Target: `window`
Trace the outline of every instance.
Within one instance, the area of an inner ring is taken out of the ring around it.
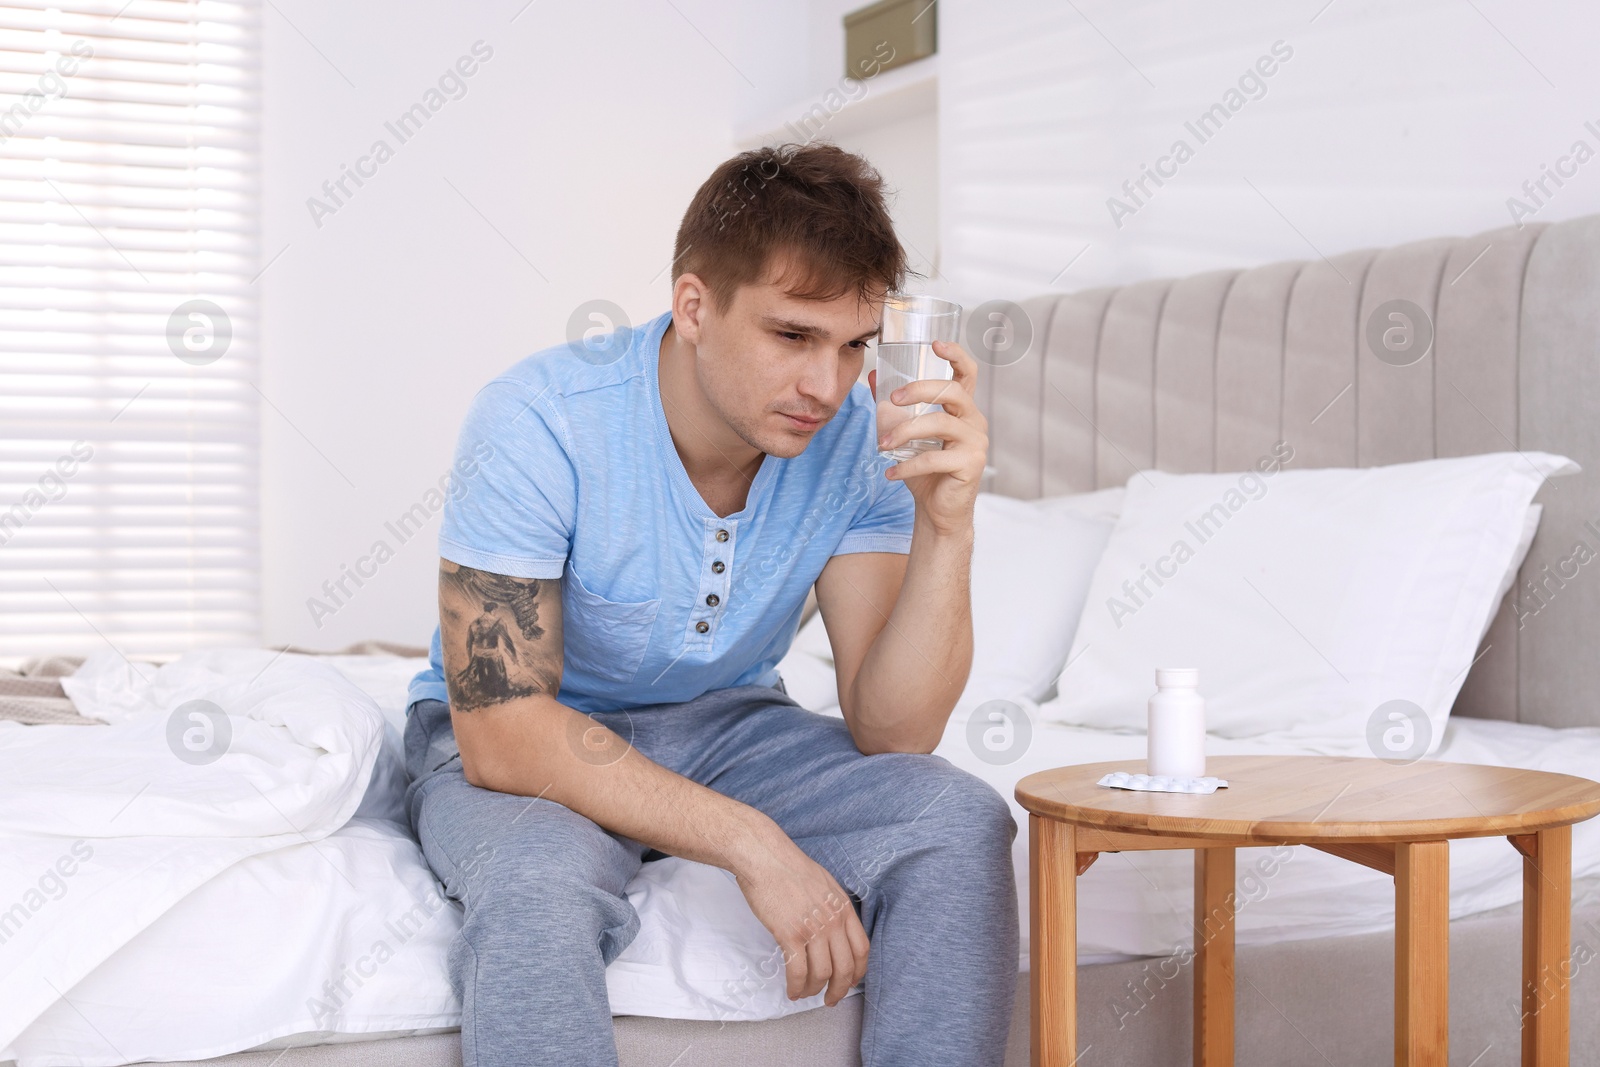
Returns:
[[[255,0],[109,0],[105,2],[0,2],[0,657],[9,664],[39,653],[85,654],[110,647],[127,656],[168,656],[199,645],[259,643],[258,393],[255,389],[259,84],[259,10]]]

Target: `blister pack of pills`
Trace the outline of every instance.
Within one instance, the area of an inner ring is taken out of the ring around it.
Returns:
[[[1107,787],[1143,791],[1176,792],[1198,794],[1209,794],[1229,785],[1226,780],[1211,776],[1193,778],[1185,777],[1151,776],[1144,773],[1118,772],[1107,773],[1096,784]]]

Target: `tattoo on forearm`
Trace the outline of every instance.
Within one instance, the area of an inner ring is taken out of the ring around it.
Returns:
[[[560,626],[559,581],[509,577],[441,561],[439,594],[447,684],[452,707],[465,712],[537,694],[555,694],[559,689],[562,649]],[[540,626],[541,606],[555,625]]]

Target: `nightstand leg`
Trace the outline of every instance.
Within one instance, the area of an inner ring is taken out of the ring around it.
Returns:
[[[1031,1057],[1032,1067],[1071,1067],[1076,1061],[1076,989],[1077,967],[1076,906],[1077,855],[1075,826],[1029,813],[1030,879]]]
[[[1235,934],[1235,848],[1208,848],[1195,850],[1195,910],[1194,1017],[1193,1064],[1197,1067],[1232,1067],[1234,1059],[1235,985],[1234,958]]]
[[[1448,1067],[1448,996],[1449,846],[1447,840],[1396,844],[1395,849],[1396,923],[1395,928],[1395,1062],[1398,1067]]]
[[[1567,1067],[1570,1043],[1571,855],[1571,826],[1562,826],[1526,836],[1536,839],[1531,855],[1525,855],[1523,885],[1523,965],[1522,1064],[1526,1067]]]

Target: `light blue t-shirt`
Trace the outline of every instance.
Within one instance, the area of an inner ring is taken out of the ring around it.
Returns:
[[[914,501],[904,483],[883,477],[888,461],[876,454],[874,403],[866,384],[855,384],[836,416],[814,433],[805,451],[794,458],[764,457],[742,510],[719,519],[694,488],[670,437],[658,386],[659,344],[671,320],[670,312],[610,339],[623,353],[611,363],[598,360],[595,348],[564,344],[527,357],[481,388],[468,409],[456,446],[457,483],[445,502],[439,538],[440,557],[477,569],[526,578],[563,578],[564,669],[558,700],[586,713],[689,700],[711,690],[746,684],[777,684],[776,665],[791,645],[809,590],[832,555],[857,552],[910,552]],[[431,641],[430,666],[411,681],[408,700],[448,700],[438,628]]]

